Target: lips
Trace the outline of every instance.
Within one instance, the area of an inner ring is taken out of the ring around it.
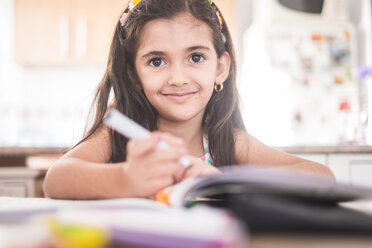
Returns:
[[[162,93],[162,95],[168,98],[177,102],[183,102],[187,100],[196,94],[197,93],[193,91],[191,92],[178,92]]]

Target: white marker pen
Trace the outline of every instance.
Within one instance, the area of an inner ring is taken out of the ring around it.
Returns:
[[[137,123],[120,112],[114,109],[113,108],[103,120],[103,123],[110,127],[124,136],[131,139],[139,139],[148,137],[152,134],[148,130],[141,126]],[[191,165],[191,161],[184,157],[179,160],[180,164],[186,168],[189,168]],[[159,148],[163,148],[169,146],[165,141],[161,141],[158,145]]]

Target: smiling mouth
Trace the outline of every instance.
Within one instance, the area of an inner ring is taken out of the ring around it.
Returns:
[[[171,99],[177,102],[183,102],[187,100],[196,94],[196,92],[186,92],[184,93],[171,93],[161,94],[164,95],[166,97]]]

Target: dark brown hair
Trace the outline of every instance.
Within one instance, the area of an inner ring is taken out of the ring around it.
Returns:
[[[92,136],[102,125],[102,121],[109,108],[115,108],[146,128],[152,131],[157,130],[157,113],[146,97],[140,86],[140,81],[136,73],[134,62],[141,30],[149,21],[162,18],[170,19],[179,14],[187,12],[197,19],[207,24],[213,31],[213,42],[219,58],[225,51],[229,53],[231,60],[231,65],[229,75],[221,92],[214,92],[206,107],[202,124],[204,129],[208,134],[209,146],[215,166],[236,164],[235,151],[234,130],[245,130],[238,104],[238,95],[236,85],[236,63],[231,36],[221,13],[220,14],[223,21],[223,27],[221,31],[218,18],[208,0],[142,0],[129,14],[123,27],[118,19],[110,50],[107,68],[104,76],[97,89],[91,113],[94,117],[93,123],[79,144]],[[111,150],[112,150],[110,162],[126,161],[126,146],[128,139],[111,130],[110,135]]]

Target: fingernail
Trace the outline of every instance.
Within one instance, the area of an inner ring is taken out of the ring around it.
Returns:
[[[162,134],[161,133],[157,133],[156,136],[156,138],[158,142],[162,141]]]
[[[179,162],[180,162],[180,163],[185,169],[190,168],[192,164],[190,160],[184,157],[182,157]]]
[[[159,141],[157,145],[157,148],[161,149],[165,149],[169,147],[169,145],[164,141]]]

